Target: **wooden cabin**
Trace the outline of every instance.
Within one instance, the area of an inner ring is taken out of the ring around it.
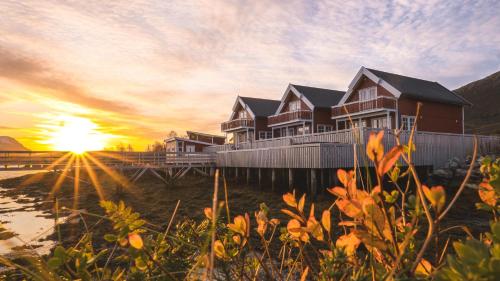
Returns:
[[[409,131],[415,122],[417,102],[423,102],[417,130],[431,132],[440,132],[460,134],[464,134],[464,106],[471,106],[469,102],[440,84],[435,82],[400,75],[362,67],[350,84],[347,92],[337,105],[332,106],[331,117],[339,130],[355,127],[388,128],[386,129],[401,128]]]
[[[338,104],[346,92],[327,89],[289,84],[281,100],[279,105],[274,114],[268,117],[268,125],[272,130],[272,137],[279,137],[299,135],[327,132],[336,130],[336,122],[331,119],[331,107]]]
[[[268,126],[268,121],[267,117],[274,114],[281,101],[275,100],[238,96],[233,107],[231,115],[228,121],[221,123],[221,130],[224,132],[233,134],[233,140],[234,144],[249,142],[256,140],[272,138],[272,134],[270,129]]]
[[[167,152],[203,152],[204,148],[209,146],[216,145],[224,145],[226,137],[224,136],[215,135],[204,133],[189,131],[187,131],[187,137],[173,137],[165,139],[166,149]]]

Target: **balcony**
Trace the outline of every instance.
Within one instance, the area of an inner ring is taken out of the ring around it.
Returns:
[[[221,130],[225,132],[234,131],[232,130],[240,129],[253,128],[254,126],[254,120],[252,119],[247,118],[244,118],[240,119],[236,119],[225,122],[221,124]]]
[[[397,103],[397,99],[390,97],[377,97],[379,98],[363,101],[357,101],[343,104],[338,106],[332,107],[332,117],[336,117],[350,114],[351,115],[359,113],[362,113],[366,111],[371,111],[387,109],[392,110],[396,109]]]
[[[312,119],[312,111],[306,110],[297,110],[299,111],[295,111],[285,112],[280,114],[274,115],[268,117],[268,126],[278,125],[279,124],[284,123],[288,123],[298,121],[311,121]]]

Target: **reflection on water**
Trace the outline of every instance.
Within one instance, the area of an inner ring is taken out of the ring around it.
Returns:
[[[0,180],[5,179],[19,177],[30,174],[33,174],[43,172],[48,172],[45,170],[29,170],[25,171],[0,171]]]
[[[15,250],[36,248],[36,252],[40,254],[47,254],[50,250],[54,243],[53,241],[39,241],[45,239],[48,235],[52,234],[55,221],[50,217],[50,213],[45,211],[39,211],[34,208],[35,204],[33,199],[23,195],[12,197],[5,195],[5,188],[0,187],[0,220],[4,229],[0,230],[0,254],[4,254],[11,253]],[[33,171],[10,171],[8,172],[0,172],[0,179],[22,176],[23,175],[33,173]],[[26,243],[30,245],[32,247],[27,247]]]

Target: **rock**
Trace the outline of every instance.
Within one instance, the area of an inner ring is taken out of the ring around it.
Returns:
[[[433,172],[433,176],[434,176],[446,179],[451,179],[453,176],[453,172],[447,169],[438,169]]]
[[[467,170],[459,168],[455,170],[455,176],[461,177],[465,177],[466,173],[467,175]]]

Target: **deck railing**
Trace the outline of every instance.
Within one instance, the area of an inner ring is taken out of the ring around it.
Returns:
[[[306,110],[297,110],[299,111],[294,111],[286,112],[274,115],[268,117],[268,126],[294,121],[308,121],[312,120],[312,111]]]
[[[357,101],[343,104],[338,106],[332,107],[332,115],[333,117],[345,115],[350,114],[359,113],[365,111],[373,110],[378,109],[396,109],[397,105],[397,99],[390,97],[385,97],[381,96],[374,99],[363,101]]]
[[[239,128],[249,128],[254,127],[254,120],[249,118],[239,118],[241,119],[237,119],[224,122],[221,125],[221,130],[224,131],[228,131]]]

